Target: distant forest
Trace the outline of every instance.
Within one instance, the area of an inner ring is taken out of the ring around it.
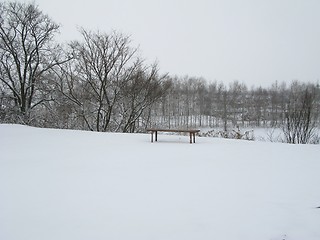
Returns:
[[[60,26],[34,4],[11,2],[0,2],[0,123],[17,123],[43,127],[98,131],[135,132],[144,132],[147,127],[186,128],[219,128],[225,131],[237,127],[277,127],[291,131],[298,128],[302,131],[307,132],[319,127],[320,95],[319,82],[306,84],[296,80],[288,84],[281,82],[274,82],[269,88],[249,87],[237,81],[227,85],[221,82],[207,80],[202,78],[186,76],[182,77],[163,74],[156,63],[148,65],[141,57],[138,49],[132,46],[130,37],[115,31],[108,33],[80,29],[82,38],[63,45],[54,39],[59,31]]]

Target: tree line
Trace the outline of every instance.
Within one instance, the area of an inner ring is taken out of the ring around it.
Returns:
[[[162,126],[175,128],[190,127],[222,128],[226,130],[231,127],[244,126],[282,127],[290,132],[301,127],[303,120],[307,120],[307,130],[318,125],[319,107],[319,84],[306,84],[295,81],[288,85],[276,82],[269,88],[256,87],[248,88],[245,84],[235,81],[228,85],[214,81],[210,82],[202,78],[192,77],[180,77],[161,74],[157,63],[146,64],[139,52],[138,48],[132,46],[130,37],[115,31],[108,33],[80,29],[81,39],[64,44],[58,43],[55,39],[59,31],[60,26],[34,4],[14,2],[1,2],[0,7],[0,122],[5,123],[19,123],[43,127],[78,129],[96,131],[140,132],[151,126]],[[291,138],[296,139],[299,134],[295,133]]]
[[[303,83],[296,80],[291,82],[290,84],[275,82],[268,88],[256,87],[249,88],[243,83],[235,81],[227,85],[221,82],[214,81],[210,82],[202,78],[190,77],[186,76],[184,77],[175,77],[172,82],[172,86],[167,93],[155,105],[152,110],[152,124],[164,127],[174,128],[185,127],[194,127],[222,129],[225,132],[235,129],[253,127],[276,128],[282,129],[285,136],[285,141],[292,143],[306,143],[311,140],[319,127],[320,99],[320,87],[318,83]]]
[[[255,87],[248,88],[245,84],[238,81],[234,81],[228,85],[217,81],[209,82],[203,78],[187,77],[180,78],[176,77],[172,82],[173,86],[170,90],[153,109],[154,122],[159,124],[176,127],[182,125],[193,127],[220,127],[226,130],[230,127],[240,126],[243,127],[253,126],[258,127],[281,127],[285,122],[286,113],[291,111],[293,107],[298,108],[297,103],[301,102],[306,92],[310,95],[309,104],[311,108],[312,118],[317,119],[319,112],[319,101],[320,91],[319,84],[308,83],[308,84],[293,80],[290,84],[274,82],[269,88]],[[304,109],[305,105],[300,107]]]

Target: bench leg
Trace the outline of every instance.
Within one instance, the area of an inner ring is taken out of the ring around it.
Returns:
[[[192,144],[192,133],[190,131],[190,144]]]
[[[153,142],[153,131],[151,131],[151,142]]]
[[[155,131],[155,140],[157,143],[157,131]]]
[[[195,143],[195,135],[197,134],[193,133],[193,143]]]

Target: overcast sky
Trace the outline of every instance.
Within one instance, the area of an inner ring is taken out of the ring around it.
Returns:
[[[185,75],[203,77],[209,80],[215,80],[227,83],[237,80],[251,86],[270,86],[275,80],[289,82],[296,79],[307,82],[317,82],[320,78],[320,0],[184,0],[76,0],[72,1],[64,0],[34,0],[43,12],[48,14],[53,20],[61,25],[61,39],[65,40],[80,39],[76,28],[83,27],[90,30],[99,30],[107,33],[114,30],[130,35],[133,41],[133,46],[140,46],[142,56],[151,62],[157,59],[162,72],[168,72],[172,75]]]

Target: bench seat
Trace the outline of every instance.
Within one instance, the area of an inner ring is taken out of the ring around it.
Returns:
[[[160,132],[175,132],[179,133],[183,132],[185,133],[189,133],[190,139],[190,144],[195,143],[195,139],[196,133],[200,132],[200,130],[196,129],[170,129],[154,128],[150,128],[145,130],[148,132],[151,132],[151,142],[153,142],[153,135],[155,135],[155,141],[157,141],[157,133]]]

